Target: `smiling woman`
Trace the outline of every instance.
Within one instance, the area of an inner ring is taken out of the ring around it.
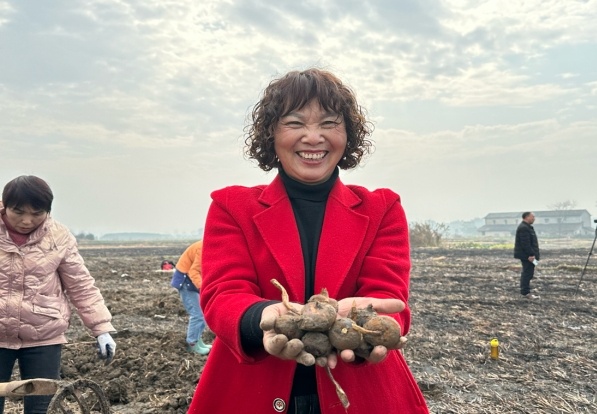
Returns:
[[[282,169],[294,180],[307,184],[319,184],[329,179],[344,154],[346,147],[347,139],[345,123],[340,115],[324,111],[319,102],[313,99],[304,107],[296,110],[281,118],[275,129],[274,149]]]
[[[346,142],[336,166],[345,169],[357,167],[363,155],[370,152],[372,145],[368,138],[373,130],[372,124],[367,121],[364,110],[357,104],[355,94],[332,73],[314,69],[302,72],[290,72],[285,76],[272,82],[265,90],[262,98],[255,106],[252,112],[252,123],[247,126],[246,147],[246,155],[258,162],[260,168],[266,171],[280,167],[280,159],[274,147],[275,143],[276,128],[281,128],[287,121],[295,128],[302,128],[305,121],[304,117],[315,109],[318,116],[325,116],[325,129],[345,129]],[[296,123],[291,122],[296,117]]]
[[[347,402],[336,394],[336,380],[349,397],[351,413],[428,414],[425,401],[400,351],[379,345],[362,350],[347,349],[326,355],[308,353],[302,338],[289,338],[275,331],[276,319],[290,312],[280,300],[279,290],[269,281],[276,277],[298,310],[316,292],[326,289],[338,303],[337,318],[347,317],[352,305],[390,315],[401,335],[406,335],[410,326],[408,295],[410,263],[407,221],[398,195],[389,189],[368,190],[360,186],[342,184],[338,170],[355,168],[371,147],[369,139],[372,129],[352,91],[332,73],[317,69],[291,72],[271,82],[252,111],[252,122],[246,129],[246,154],[265,171],[276,168],[279,172],[271,184],[252,187],[231,186],[214,192],[204,231],[202,262],[202,293],[200,299],[206,320],[216,337],[188,412],[223,414],[239,411],[258,414],[279,412],[321,414],[344,413]]]

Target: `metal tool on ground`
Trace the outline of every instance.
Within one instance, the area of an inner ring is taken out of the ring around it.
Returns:
[[[28,380],[16,381],[4,383],[0,383],[0,397],[17,398],[34,395],[54,395],[49,405],[47,412],[49,414],[92,414],[96,413],[105,414],[110,414],[109,402],[100,386],[96,383],[89,380],[81,379],[69,382],[47,379],[32,379]]]

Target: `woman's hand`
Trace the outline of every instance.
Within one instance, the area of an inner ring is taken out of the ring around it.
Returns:
[[[109,333],[102,333],[97,338],[97,350],[99,359],[104,360],[104,364],[108,365],[112,362],[115,352],[116,348],[116,344],[115,342]]]
[[[347,317],[355,303],[357,308],[365,308],[371,304],[376,312],[382,314],[389,314],[398,313],[404,310],[406,307],[405,303],[401,300],[392,298],[384,299],[365,297],[348,297],[350,298],[345,298],[338,301],[338,314],[342,317]]]
[[[286,336],[281,334],[277,334],[274,330],[276,318],[289,312],[283,303],[278,303],[267,306],[262,312],[260,327],[264,332],[263,343],[265,351],[270,354],[284,360],[293,360],[304,365],[309,366],[315,364],[315,358],[310,354],[303,350],[304,346],[301,340],[297,339],[288,340]],[[299,313],[302,305],[293,304]]]
[[[350,350],[343,350],[336,353],[331,354],[326,357],[317,358],[316,361],[317,364],[322,367],[329,366],[332,370],[336,367],[339,355],[343,362],[354,362],[356,358],[354,351]],[[375,346],[372,351],[368,358],[364,358],[370,363],[375,364],[383,361],[387,357],[388,351],[386,347],[382,346]]]

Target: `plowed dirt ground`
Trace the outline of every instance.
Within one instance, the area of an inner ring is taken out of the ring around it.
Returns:
[[[521,299],[518,287],[520,263],[511,258],[511,250],[469,249],[412,249],[413,262],[410,303],[413,319],[404,354],[426,398],[432,413],[597,413],[597,325],[595,309],[595,295],[597,291],[597,258],[591,257],[577,296],[576,288],[591,245],[589,240],[586,248],[545,250],[532,284],[541,298],[538,302]],[[157,270],[162,259],[176,260],[189,243],[179,242],[165,245],[81,245],[81,252],[113,315],[118,332],[114,336],[118,345],[115,361],[106,367],[96,361],[93,338],[89,336],[77,317],[73,316],[69,336],[70,343],[64,347],[62,373],[65,381],[83,378],[97,382],[109,398],[112,412],[116,414],[185,413],[205,362],[209,358],[185,352],[185,333],[187,316],[176,291],[169,287],[170,273]],[[500,341],[500,357],[495,361],[489,357],[489,341],[495,337]],[[20,401],[7,401],[5,413],[14,414],[22,411]],[[207,331],[203,339],[211,343],[214,335]]]

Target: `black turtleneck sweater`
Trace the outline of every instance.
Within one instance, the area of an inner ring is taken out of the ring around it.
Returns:
[[[305,282],[304,303],[314,294],[315,268],[318,246],[322,228],[326,205],[329,194],[339,175],[339,171],[337,167],[331,176],[326,182],[314,185],[308,185],[297,181],[288,176],[283,170],[279,168],[279,173],[288,194],[293,210],[300,237],[305,269]],[[277,301],[265,301],[254,305],[244,314],[241,326],[241,340],[246,352],[262,347],[263,333],[259,327],[260,317],[264,308]],[[316,394],[317,390],[315,378],[315,366],[307,367],[298,363],[294,378],[292,394],[299,395]]]
[[[333,174],[326,182],[315,185],[307,185],[294,180],[287,175],[284,171],[280,169],[280,175],[287,191],[294,213],[301,241],[301,245],[303,254],[305,271],[305,303],[314,293],[314,289],[315,267],[318,247],[325,211],[328,196],[338,176],[338,169],[335,169]]]

